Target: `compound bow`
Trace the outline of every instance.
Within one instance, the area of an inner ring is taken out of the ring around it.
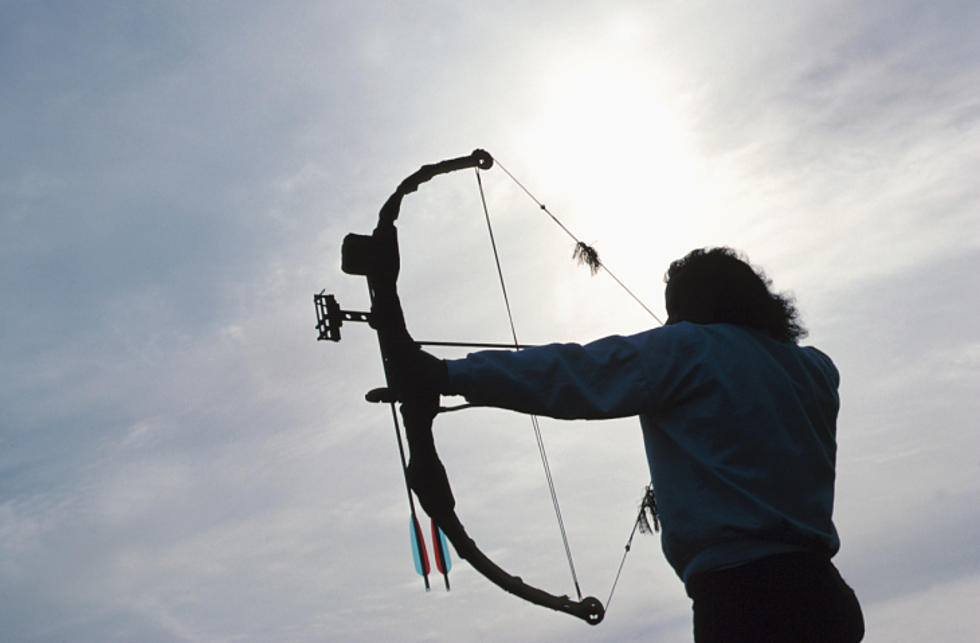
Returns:
[[[594,626],[604,618],[604,608],[600,601],[591,596],[577,601],[566,595],[554,595],[524,582],[520,577],[511,575],[488,558],[468,535],[455,512],[455,502],[445,469],[436,451],[432,431],[432,422],[439,410],[437,400],[433,403],[403,398],[399,389],[399,349],[412,341],[406,327],[396,287],[399,267],[399,251],[395,221],[398,217],[403,197],[417,190],[420,185],[438,175],[467,168],[489,169],[495,161],[486,151],[478,149],[469,155],[424,166],[404,180],[381,208],[377,225],[371,235],[349,234],[344,240],[342,252],[342,269],[345,273],[366,277],[372,305],[370,313],[341,310],[334,297],[320,293],[315,299],[320,339],[339,341],[342,321],[366,321],[377,331],[388,388],[372,390],[367,396],[368,401],[387,402],[391,405],[401,450],[401,439],[394,404],[400,400],[410,458],[406,466],[403,451],[402,457],[414,525],[416,521],[411,495],[413,490],[424,509],[448,538],[461,558],[499,587],[530,602],[578,617]]]

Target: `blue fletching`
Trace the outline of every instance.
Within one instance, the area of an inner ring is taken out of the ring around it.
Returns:
[[[440,573],[447,574],[451,568],[451,559],[447,545],[446,538],[442,530],[432,521],[432,529],[434,556],[437,568]]]
[[[428,556],[420,526],[416,518],[413,515],[410,520],[410,530],[413,554],[414,561],[416,570],[419,575],[427,576],[430,570]]]

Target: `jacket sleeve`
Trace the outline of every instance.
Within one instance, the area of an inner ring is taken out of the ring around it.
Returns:
[[[655,375],[656,380],[668,378],[670,350],[658,351],[657,345],[665,338],[661,328],[630,336],[612,336],[587,344],[555,344],[517,351],[484,351],[471,354],[460,360],[447,360],[449,383],[447,393],[464,395],[470,403],[565,419],[602,419],[636,415],[660,403],[657,383],[650,378],[650,353],[660,354],[662,366]]]

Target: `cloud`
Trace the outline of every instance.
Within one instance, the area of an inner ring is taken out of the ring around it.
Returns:
[[[11,6],[0,28],[4,149],[0,153],[0,323],[8,340],[0,344],[0,585],[7,635],[32,640],[73,640],[370,639],[393,636],[429,640],[530,635],[534,638],[686,636],[690,607],[652,540],[636,548],[610,621],[595,631],[520,603],[457,563],[453,593],[424,592],[408,561],[404,488],[387,411],[358,401],[383,378],[370,329],[347,324],[341,344],[315,343],[311,294],[327,287],[350,309],[366,308],[364,284],[338,271],[342,235],[370,230],[379,205],[401,178],[421,164],[487,146],[640,291],[659,299],[665,263],[695,246],[718,242],[743,248],[783,286],[797,292],[814,340],[836,359],[844,375],[838,506],[844,574],[854,580],[885,641],[902,638],[881,624],[913,602],[974,595],[976,477],[973,381],[977,366],[975,311],[977,168],[977,8],[973,3],[657,4],[534,5],[310,3],[274,8],[259,4],[115,7]],[[550,588],[570,585],[545,515],[550,511],[523,419],[486,412],[446,418],[436,431],[474,537],[514,570]],[[405,304],[416,332],[500,340],[492,264],[482,264],[484,230],[471,178],[459,175],[412,196],[403,224]],[[566,243],[495,169],[485,177],[515,301],[527,340],[587,339],[652,323],[569,264]],[[646,473],[636,426],[547,423],[545,433],[582,576],[593,594],[622,552],[621,538]]]

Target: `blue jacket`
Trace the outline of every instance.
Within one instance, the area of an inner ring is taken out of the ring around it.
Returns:
[[[471,403],[566,419],[598,419],[639,415],[663,530],[662,543],[665,556],[684,582],[697,573],[734,567],[776,553],[810,550],[831,557],[839,548],[839,538],[831,519],[834,491],[839,374],[830,358],[815,348],[779,342],[759,331],[726,324],[701,325],[684,322],[628,336],[611,336],[586,345],[554,344],[515,352],[487,351],[474,353],[461,360],[447,360],[450,392],[464,395]]]

